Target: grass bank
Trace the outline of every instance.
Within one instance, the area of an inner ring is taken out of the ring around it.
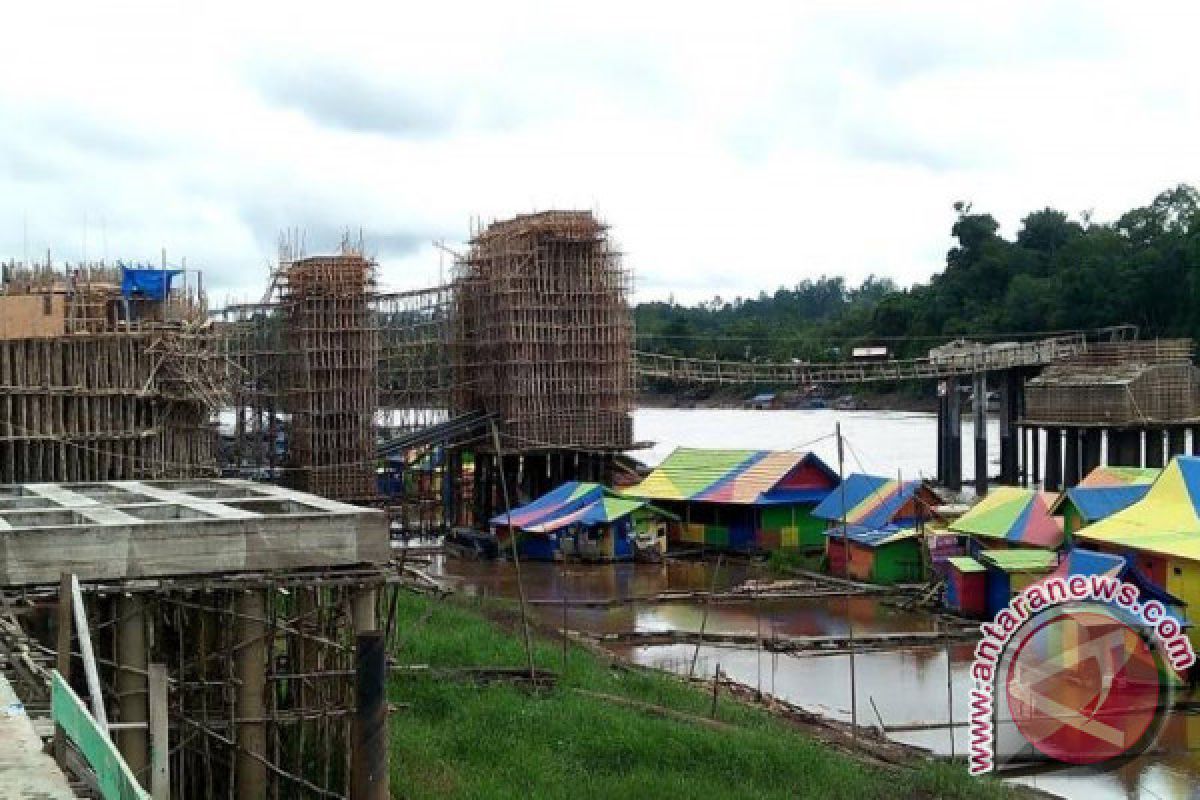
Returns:
[[[394,675],[389,689],[392,702],[410,704],[395,714],[391,725],[393,795],[411,798],[702,798],[884,798],[917,797],[998,798],[1016,796],[1000,782],[972,780],[962,768],[938,764],[899,769],[866,765],[817,743],[791,725],[753,706],[723,697],[718,706],[719,729],[674,717],[659,716],[582,693],[578,690],[615,695],[694,716],[708,716],[712,697],[673,677],[650,672],[616,669],[586,649],[571,647],[566,671],[554,689],[529,690],[508,684],[477,685],[428,676]],[[469,598],[433,599],[405,594],[398,609],[397,660],[436,667],[519,666],[525,663],[521,635],[493,621],[495,606]],[[561,669],[561,642],[538,638],[534,647],[538,667]]]

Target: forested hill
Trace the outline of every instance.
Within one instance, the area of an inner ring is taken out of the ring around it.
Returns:
[[[995,218],[958,203],[952,233],[958,243],[947,253],[945,268],[927,283],[900,290],[891,280],[870,278],[858,287],[848,287],[841,278],[821,277],[751,299],[715,300],[692,307],[660,302],[639,304],[635,310],[639,349],[699,357],[771,360],[832,360],[863,344],[887,344],[898,357],[920,355],[934,345],[967,332],[996,334],[1002,338],[1015,334],[1093,328],[1129,323],[1139,326],[1144,337],[1191,336],[1200,339],[1200,192],[1185,184],[1157,195],[1150,205],[1130,210],[1112,222],[1102,223],[1051,209],[1032,212],[1023,219],[1013,241],[999,236]]]

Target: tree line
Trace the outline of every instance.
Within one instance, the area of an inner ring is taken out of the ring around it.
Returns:
[[[700,358],[826,361],[848,357],[851,347],[886,344],[897,358],[923,355],[931,346],[968,334],[997,338],[1128,324],[1138,325],[1143,337],[1200,337],[1200,193],[1190,185],[1180,185],[1162,192],[1148,205],[1128,211],[1112,222],[1096,222],[1087,212],[1074,219],[1062,211],[1048,208],[1025,215],[1012,240],[998,235],[999,225],[990,214],[976,212],[970,204],[958,203],[951,233],[957,243],[947,252],[945,268],[926,283],[901,288],[888,278],[869,277],[855,288],[839,277],[821,276],[755,298],[715,299],[691,307],[665,301],[639,304],[635,309],[639,349]]]

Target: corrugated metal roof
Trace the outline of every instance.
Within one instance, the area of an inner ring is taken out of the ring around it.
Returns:
[[[902,482],[878,476],[855,473],[847,477],[843,485],[835,490],[812,511],[813,516],[830,521],[840,522],[845,517],[846,522],[870,528],[881,528],[895,521],[897,515],[922,487],[922,482],[914,480]],[[843,510],[843,493],[845,505]]]
[[[625,490],[628,495],[653,499],[752,505],[819,500],[836,482],[836,476],[821,460],[811,453],[786,451],[720,450],[677,448],[642,482]],[[805,494],[804,489],[790,488],[779,490],[779,497],[772,496],[772,491],[801,465],[811,466],[823,475],[828,486],[814,487]]]
[[[1192,456],[1178,456],[1172,460],[1141,500],[1077,532],[1076,536],[1082,539],[1113,544],[1190,560],[1200,560],[1200,512],[1197,507],[1200,502],[1200,458]]]
[[[1148,485],[1153,483],[1163,471],[1159,468],[1145,467],[1098,466],[1094,469],[1079,483],[1078,487],[1089,488],[1106,486],[1139,485]]]
[[[1150,490],[1149,484],[1129,484],[1118,486],[1075,487],[1066,491],[1065,498],[1074,505],[1085,522],[1092,523],[1106,518],[1141,500]]]
[[[1048,571],[1057,565],[1058,557],[1054,551],[1026,548],[1007,550],[991,550],[980,553],[979,560],[986,565],[990,565],[1007,572],[1027,572]]]
[[[947,559],[948,563],[961,572],[968,573],[986,572],[986,568],[975,559],[968,556],[955,556]]]
[[[1062,519],[1052,516],[1051,510],[1059,497],[1055,494],[1014,487],[995,487],[966,514],[949,524],[951,530],[980,537],[1000,539],[1043,547],[1055,548],[1062,544],[1063,537]]]

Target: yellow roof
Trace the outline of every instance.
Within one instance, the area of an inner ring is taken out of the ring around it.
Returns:
[[[1200,560],[1200,515],[1195,504],[1200,500],[1200,457],[1181,456],[1172,460],[1142,500],[1096,523],[1081,529],[1075,535],[1081,539],[1121,546],[1192,560]]]

